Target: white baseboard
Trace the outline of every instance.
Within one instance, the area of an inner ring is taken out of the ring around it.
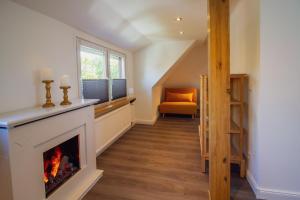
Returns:
[[[136,119],[135,124],[151,125],[152,125],[155,123],[151,120],[146,120],[140,119]]]
[[[127,131],[131,129],[132,125],[131,127],[131,124],[130,124],[127,126],[122,130],[118,133],[112,138],[102,146],[96,150],[96,156],[98,156],[102,153],[111,145],[127,132]]]
[[[259,188],[257,183],[252,174],[249,170],[247,170],[247,174],[246,176],[247,180],[256,196],[257,198],[258,194],[257,196],[258,192],[258,188]]]
[[[159,118],[159,114],[156,116],[151,120],[137,119],[135,121],[136,124],[150,125],[154,125],[158,119]]]
[[[273,189],[263,188],[259,186],[258,185],[255,179],[249,170],[247,172],[247,179],[255,194],[257,199],[274,200],[300,200],[300,193],[296,192],[285,191],[281,190]]]

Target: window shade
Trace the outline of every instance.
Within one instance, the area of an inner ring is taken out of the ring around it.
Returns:
[[[83,97],[86,99],[99,99],[100,104],[101,103],[109,101],[109,95],[108,90],[109,82],[107,79],[91,80],[84,79],[83,81],[82,79],[83,93]]]
[[[119,98],[126,97],[127,95],[126,83],[126,79],[113,79],[112,82],[112,99],[114,100]]]

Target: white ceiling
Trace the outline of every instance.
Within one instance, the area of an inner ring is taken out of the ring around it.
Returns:
[[[37,11],[77,28],[90,34],[119,46],[133,51],[142,47],[154,41],[167,39],[190,40],[205,40],[207,33],[207,0],[12,0],[18,3]],[[178,16],[185,18],[182,22],[178,22],[174,19]],[[179,34],[180,31],[184,31],[184,35]]]

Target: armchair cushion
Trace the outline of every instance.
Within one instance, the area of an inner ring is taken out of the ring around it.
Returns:
[[[193,102],[193,93],[181,93],[167,92],[166,95],[166,102]]]

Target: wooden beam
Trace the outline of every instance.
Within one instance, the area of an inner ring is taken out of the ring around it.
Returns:
[[[230,200],[230,137],[229,133],[230,125],[230,78],[230,65],[229,58],[230,54],[229,39],[229,0],[209,0],[208,6],[209,18],[209,74],[209,135],[209,154],[210,158],[209,163],[209,180],[210,196],[211,200]]]

